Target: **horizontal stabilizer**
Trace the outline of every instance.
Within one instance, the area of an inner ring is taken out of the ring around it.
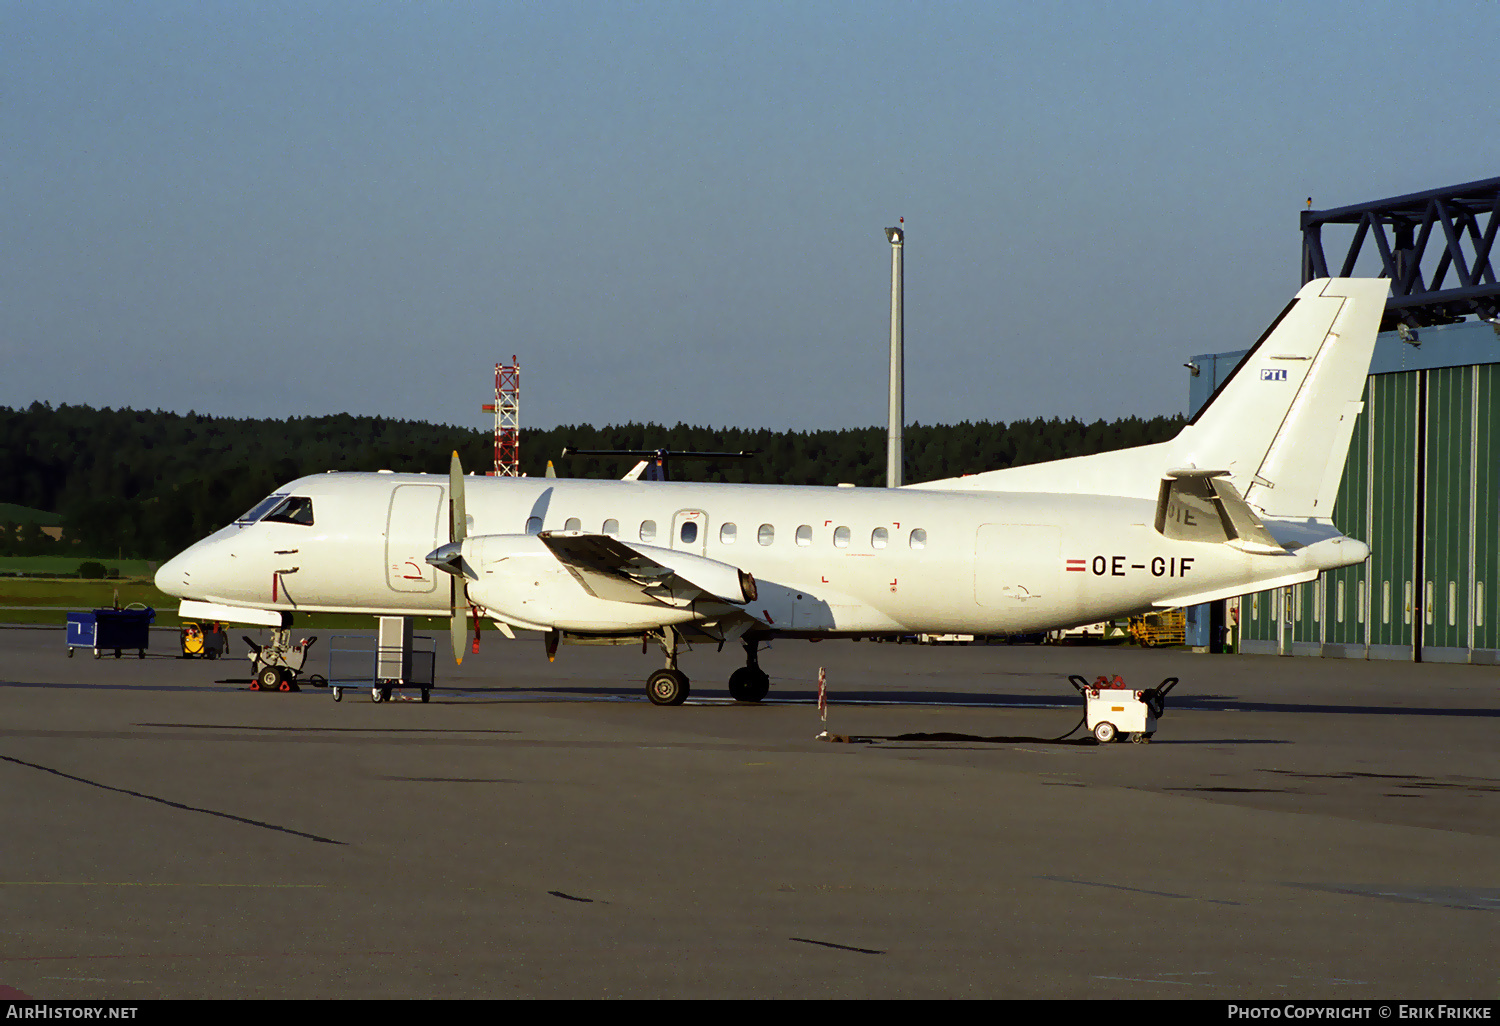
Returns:
[[[1184,469],[1171,471],[1161,480],[1155,522],[1157,532],[1172,540],[1232,545],[1248,552],[1263,554],[1285,554],[1285,548],[1279,544],[1229,481],[1228,471]]]
[[[1227,586],[1185,595],[1173,595],[1168,598],[1155,601],[1151,605],[1156,608],[1165,609],[1192,606],[1241,596],[1247,593],[1246,585],[1239,583]],[[1320,572],[1316,569],[1310,569],[1267,580],[1257,581],[1253,586],[1256,591],[1267,591],[1307,583],[1317,579]]]

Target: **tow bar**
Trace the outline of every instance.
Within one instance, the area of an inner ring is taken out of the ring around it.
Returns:
[[[1098,677],[1091,685],[1080,675],[1070,675],[1068,679],[1084,698],[1086,705],[1086,725],[1098,743],[1103,744],[1116,740],[1123,732],[1132,743],[1147,743],[1155,733],[1158,719],[1164,714],[1166,696],[1179,681],[1176,677],[1165,678],[1155,689],[1130,690],[1118,674],[1112,678]]]

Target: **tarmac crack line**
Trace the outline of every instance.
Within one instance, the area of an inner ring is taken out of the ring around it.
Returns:
[[[60,777],[101,789],[144,799],[180,810],[197,812],[245,824],[306,838],[319,843],[344,845],[348,843],[313,834],[220,811],[192,806],[136,791],[105,784],[70,774],[48,767],[7,756],[0,756],[0,760],[53,774]]]
[[[857,947],[830,942],[791,936],[792,941],[827,947],[846,951],[876,955],[882,955],[887,952]]]
[[[1154,896],[1195,901],[1206,901],[1210,903],[1228,905],[1241,905],[1241,902],[1223,899],[1202,898],[1189,895],[1138,888],[1115,884],[1065,877],[1046,875],[1038,875],[1036,879],[1126,891]]]

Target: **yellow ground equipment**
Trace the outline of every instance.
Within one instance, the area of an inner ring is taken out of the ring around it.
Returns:
[[[183,621],[180,633],[182,656],[186,658],[200,658],[215,659],[228,654],[227,636],[220,623],[211,623],[204,625],[191,621]]]
[[[1130,618],[1130,634],[1140,646],[1149,647],[1185,644],[1185,612],[1181,609],[1172,609]]]

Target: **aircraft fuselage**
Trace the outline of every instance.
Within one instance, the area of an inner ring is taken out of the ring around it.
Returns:
[[[1274,556],[1244,552],[1231,546],[1171,540],[1154,530],[1155,504],[1141,499],[1086,495],[715,484],[473,476],[465,479],[469,538],[574,531],[611,535],[628,544],[692,553],[754,574],[758,597],[743,607],[777,633],[816,636],[910,632],[1011,634],[1090,623],[1161,605],[1311,578],[1319,570],[1360,560],[1368,550],[1347,538],[1339,550],[1315,536],[1294,551]],[[448,481],[443,476],[381,473],[318,474],[290,483],[277,493],[310,498],[312,524],[264,521],[226,527],[166,563],[157,576],[159,587],[181,598],[266,610],[447,617],[451,604],[449,578],[426,562],[426,555],[448,540]],[[535,581],[510,577],[506,596],[549,586],[540,571]],[[512,616],[510,622],[529,627],[535,618]]]

